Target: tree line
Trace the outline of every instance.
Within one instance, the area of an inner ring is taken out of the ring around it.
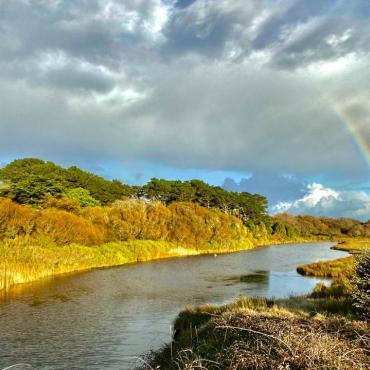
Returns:
[[[237,216],[245,223],[251,222],[259,224],[268,220],[267,205],[267,198],[257,194],[229,192],[220,187],[210,185],[200,180],[182,181],[172,181],[154,178],[144,186],[130,186],[117,180],[107,180],[99,176],[82,170],[74,166],[66,169],[53,163],[33,158],[14,160],[0,171],[0,180],[4,183],[0,190],[3,195],[21,204],[40,206],[47,194],[59,198],[67,198],[79,201],[81,206],[109,205],[115,201],[127,198],[135,198],[159,201],[166,205],[176,202],[192,202],[204,207],[218,209],[225,213]]]
[[[72,224],[78,224],[76,217],[83,217],[80,226],[90,235],[91,229],[84,221],[93,222],[93,226],[100,230],[92,232],[91,239],[94,243],[109,240],[123,240],[147,238],[152,239],[185,240],[194,245],[199,235],[199,240],[214,240],[215,228],[228,226],[227,239],[232,233],[231,228],[240,229],[240,224],[249,233],[255,238],[271,238],[275,240],[317,237],[330,238],[345,236],[356,237],[370,237],[370,223],[345,218],[337,219],[308,216],[293,216],[285,213],[273,217],[268,215],[268,204],[266,198],[258,194],[231,192],[217,186],[213,186],[199,180],[181,181],[177,180],[173,181],[154,178],[143,186],[130,186],[118,180],[108,180],[75,167],[64,168],[53,163],[33,158],[26,158],[13,161],[0,170],[0,197],[9,199],[13,202],[25,206],[23,215],[40,210],[37,223],[32,224],[32,234],[40,229],[40,214],[45,215],[45,225],[54,219],[56,228],[58,217],[64,217]],[[102,220],[108,220],[102,228]],[[48,226],[44,228],[50,230],[55,226]],[[67,226],[57,225],[61,230]],[[177,227],[180,235],[175,235]],[[100,215],[96,219],[92,215]],[[4,219],[0,219],[0,226]]]

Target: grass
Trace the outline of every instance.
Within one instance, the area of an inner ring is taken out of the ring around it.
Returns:
[[[370,239],[354,238],[350,238],[352,239],[346,239],[340,242],[331,249],[333,249],[340,250],[348,252],[352,254],[356,254],[362,252],[360,251],[370,249]]]
[[[214,243],[200,250],[170,242],[162,241],[136,240],[121,242],[112,242],[97,246],[86,246],[74,244],[59,246],[45,239],[15,239],[0,242],[0,289],[8,288],[16,284],[25,283],[56,275],[104,267],[115,266],[158,259],[202,254],[230,252],[249,249],[254,246],[249,242],[237,241],[230,242],[224,245]]]
[[[305,276],[310,276],[326,278],[334,278],[345,279],[350,277],[353,271],[354,265],[354,259],[352,255],[358,254],[365,250],[370,250],[370,240],[366,239],[348,239],[339,243],[331,249],[341,250],[349,252],[351,256],[329,261],[321,261],[299,266],[297,268],[297,272]]]
[[[265,245],[280,242],[277,240],[256,240],[248,239],[230,240],[224,243],[209,243],[198,249],[188,246],[165,241],[135,240],[120,242],[112,242],[96,246],[87,246],[76,244],[72,244],[61,246],[44,238],[17,238],[15,239],[7,239],[0,242],[0,289],[6,289],[16,284],[25,283],[56,275],[104,267],[115,266],[158,259],[204,254],[225,253],[251,249],[261,245]]]
[[[19,237],[15,239],[7,239],[0,241],[0,289],[7,289],[15,284],[27,283],[51,276],[105,267],[116,266],[159,259],[207,254],[218,254],[234,252],[256,248],[258,246],[280,242],[277,240],[257,240],[245,238],[236,240],[229,240],[222,243],[215,242],[204,244],[199,248],[166,241],[140,240],[134,240],[108,243],[97,246],[89,246],[77,244],[58,245],[47,238]]]
[[[353,269],[354,265],[354,260],[352,256],[348,256],[350,257],[346,257],[330,261],[322,261],[304,265],[297,266],[297,272],[305,276],[312,276],[326,278],[336,278],[350,275]]]
[[[370,348],[369,325],[362,321],[349,319],[348,317],[328,313],[328,305],[323,312],[319,310],[322,300],[309,297],[296,297],[285,300],[272,301],[262,299],[240,298],[231,304],[223,306],[214,306],[192,307],[181,312],[175,323],[175,333],[173,342],[159,351],[150,355],[147,361],[151,367],[164,370],[201,368],[208,369],[313,369],[321,368],[350,369],[367,369],[370,365]]]

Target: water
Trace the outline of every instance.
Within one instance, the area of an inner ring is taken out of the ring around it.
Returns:
[[[139,362],[129,357],[141,355],[151,349],[158,349],[162,344],[171,341],[171,324],[178,313],[184,306],[211,303],[219,304],[230,301],[240,295],[283,297],[310,292],[319,280],[300,276],[295,271],[297,265],[315,261],[332,259],[346,256],[345,252],[329,250],[332,243],[311,243],[268,247],[234,254],[214,256],[201,256],[159,261],[143,264],[119,267],[48,279],[41,282],[15,287],[0,299],[0,368],[17,363],[31,364],[35,369],[87,369],[92,370],[133,368]]]

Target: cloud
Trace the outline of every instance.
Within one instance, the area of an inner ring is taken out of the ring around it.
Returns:
[[[212,1],[108,0],[1,0],[0,5],[0,118],[0,156],[40,155],[49,159],[73,159],[77,163],[87,158],[94,162],[113,161],[123,164],[144,161],[179,169],[196,169],[280,174],[292,173],[301,178],[317,175],[342,176],[353,182],[366,181],[369,170],[343,120],[347,116],[366,142],[370,137],[370,130],[364,119],[369,111],[370,60],[368,56],[370,31],[368,24],[369,8],[364,2],[320,1],[315,2],[258,0]],[[298,197],[298,184],[286,184],[294,196]],[[280,200],[292,200],[273,179],[266,179],[286,194]],[[258,191],[256,177],[247,184]],[[273,189],[264,189],[260,188],[275,197]]]
[[[295,68],[304,67],[312,63],[322,62],[334,60],[352,53],[365,54],[369,53],[369,36],[370,28],[368,20],[369,6],[361,1],[346,2],[339,0],[330,1],[320,0],[308,2],[293,0],[281,2],[262,0],[246,2],[242,0],[236,0],[231,2],[226,0],[214,1],[198,0],[186,6],[180,6],[173,11],[173,15],[164,28],[164,33],[168,40],[163,49],[168,53],[181,54],[200,54],[207,58],[239,61],[259,53],[265,57],[265,62],[277,68]]]
[[[364,221],[370,219],[370,194],[364,191],[339,191],[318,183],[313,183],[307,186],[307,192],[303,197],[292,202],[280,202],[273,209],[275,213],[284,212],[288,212],[294,214],[307,214],[319,216],[344,217],[356,218]]]
[[[223,185],[224,188],[231,191],[257,193],[265,196],[268,198],[270,209],[278,203],[292,201],[303,195],[305,187],[303,183],[303,180],[291,175],[285,175],[270,173],[257,173],[248,178],[244,178],[237,182],[230,178],[225,178]]]

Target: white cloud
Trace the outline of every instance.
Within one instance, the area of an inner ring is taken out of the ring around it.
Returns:
[[[274,213],[287,212],[294,214],[308,214],[320,216],[345,217],[357,218],[361,220],[366,220],[370,219],[370,194],[364,191],[339,191],[318,183],[314,183],[307,186],[307,192],[303,197],[292,202],[279,202],[273,209]]]

